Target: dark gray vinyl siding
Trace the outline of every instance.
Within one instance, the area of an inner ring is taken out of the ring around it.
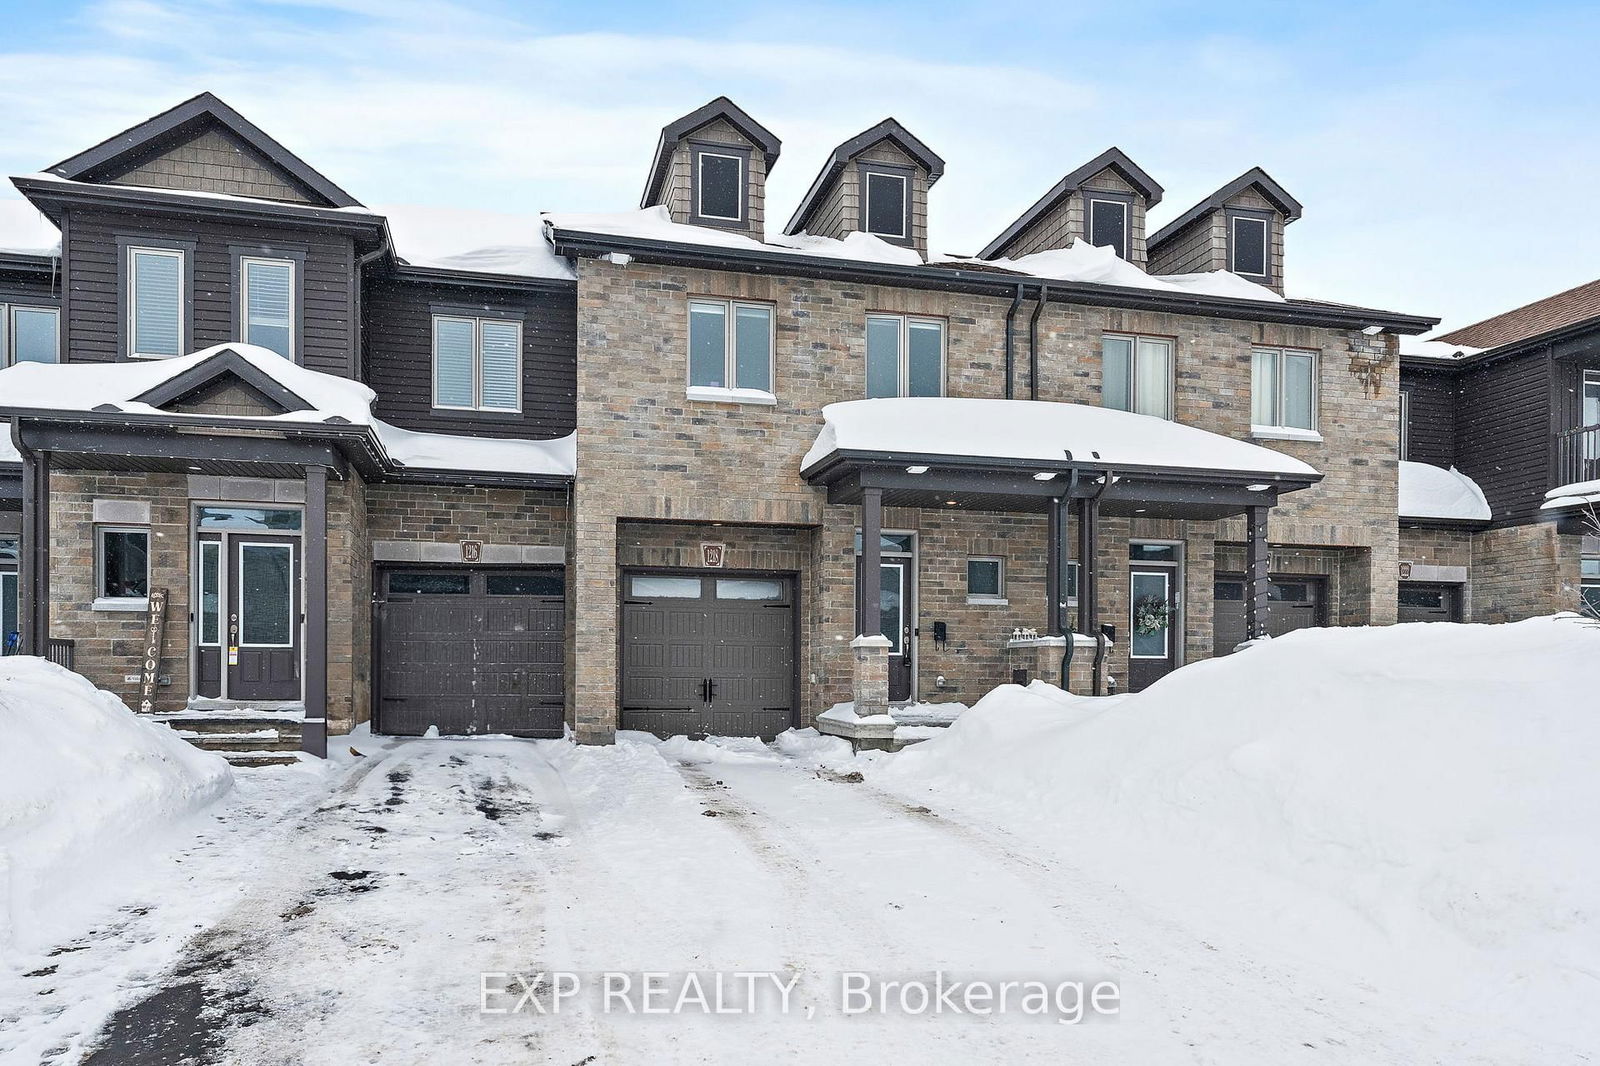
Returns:
[[[381,418],[404,427],[423,431],[542,439],[563,436],[575,429],[576,355],[576,286],[553,292],[475,289],[368,275],[363,284],[366,379],[378,396],[376,411]],[[521,319],[523,332],[522,407],[521,415],[432,410],[432,316],[436,307],[467,316],[477,309],[492,317],[510,314]]]
[[[1401,376],[1401,388],[1409,395],[1408,459],[1444,467],[1454,466],[1457,399],[1454,373],[1429,373],[1404,367]]]
[[[1552,384],[1549,359],[1541,352],[1467,369],[1460,376],[1455,438],[1456,466],[1476,480],[1489,500],[1496,522],[1519,523],[1535,518],[1549,482],[1553,449],[1551,404]]]
[[[53,280],[49,277],[31,274],[16,273],[0,270],[0,303],[15,303],[36,306],[60,307],[60,292],[59,279]]]
[[[69,219],[66,256],[70,294],[65,342],[66,357],[73,362],[111,361],[123,358],[121,325],[124,307],[119,289],[119,235],[194,242],[192,316],[186,346],[191,351],[239,339],[233,296],[235,281],[234,248],[249,246],[254,254],[271,255],[273,249],[305,250],[305,267],[300,278],[304,318],[299,363],[313,370],[349,377],[356,371],[356,325],[351,314],[355,256],[352,239],[318,231],[161,216],[147,209],[136,213],[74,208]]]

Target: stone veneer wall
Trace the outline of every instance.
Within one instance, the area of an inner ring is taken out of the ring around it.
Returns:
[[[344,734],[371,718],[372,641],[371,576],[366,487],[359,474],[352,470],[348,481],[328,483],[328,564],[327,733]]]
[[[1576,611],[1580,605],[1582,537],[1557,533],[1554,523],[1538,523],[1483,531],[1473,534],[1471,566],[1472,600],[1470,619],[1475,622],[1507,622],[1562,611]]]
[[[864,316],[871,311],[936,316],[947,323],[946,392],[957,397],[1003,397],[1004,316],[1009,300],[965,294],[585,259],[579,275],[578,481],[573,506],[575,725],[581,740],[607,741],[615,725],[618,523],[636,520],[818,528],[815,658],[821,691],[807,702],[814,711],[848,691],[847,642],[852,636],[854,507],[831,506],[799,477],[800,461],[820,430],[823,404],[864,396]],[[1397,369],[1389,337],[1054,303],[1040,317],[1040,399],[1099,404],[1102,337],[1109,330],[1175,338],[1177,420],[1241,439],[1249,436],[1251,345],[1309,348],[1320,352],[1321,442],[1263,442],[1310,463],[1326,475],[1321,485],[1285,497],[1268,524],[1273,545],[1339,549],[1344,571],[1340,621],[1391,623],[1395,613],[1397,545]],[[769,302],[775,306],[775,407],[686,400],[687,300],[697,295]],[[924,598],[946,613],[956,635],[968,634],[968,648],[923,649],[923,688],[941,671],[968,690],[986,627],[1009,631],[1008,621],[1043,627],[1043,599],[1024,590],[1043,561],[1021,559],[1011,616],[952,602],[951,583],[964,582],[964,556],[943,572],[923,564]],[[1186,657],[1210,654],[1210,557],[1215,540],[1244,541],[1243,522],[1184,523],[1188,568]],[[1126,631],[1126,539],[1134,528],[1126,521],[1102,528],[1102,619]],[[941,517],[927,534],[935,544],[984,539]],[[1364,385],[1349,368],[1353,359],[1377,363],[1373,385]],[[1026,348],[1019,359],[1017,395],[1028,396]],[[1003,650],[996,640],[991,663],[1001,668]],[[911,521],[892,511],[885,528]],[[1019,544],[1015,531],[987,537]]]
[[[522,545],[565,546],[569,516],[566,494],[562,491],[405,484],[375,484],[366,489],[370,540],[375,541],[399,541],[456,545],[465,540]]]

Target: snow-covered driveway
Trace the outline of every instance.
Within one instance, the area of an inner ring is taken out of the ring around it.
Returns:
[[[1133,905],[1117,890],[998,831],[890,797],[853,778],[748,742],[658,744],[632,738],[610,749],[514,741],[368,741],[360,758],[304,781],[285,771],[259,771],[242,783],[240,800],[93,934],[0,965],[0,1062],[75,1062],[110,1064],[205,1062],[260,1064],[815,1062],[860,1055],[885,1062],[1284,1062],[1304,1055],[1337,1062],[1424,1062],[1427,1031],[1356,987],[1325,988],[1314,967],[1233,957],[1188,930]],[[762,1014],[648,1016],[608,1010],[591,987],[563,1002],[560,1014],[482,1014],[482,973],[553,973],[601,974],[778,972],[799,977],[788,1014],[772,996]],[[956,979],[1119,981],[1122,1016],[1063,1026],[1052,1017],[841,1016],[840,973],[930,980],[937,969]],[[291,803],[285,782],[316,792]],[[226,900],[199,886],[238,885]]]

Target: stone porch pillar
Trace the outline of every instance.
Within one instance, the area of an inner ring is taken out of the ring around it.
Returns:
[[[328,531],[327,468],[308,465],[305,469],[305,498],[303,545],[303,591],[305,616],[305,675],[303,689],[304,705],[301,750],[323,759],[327,753],[328,675]]]
[[[854,661],[852,692],[857,717],[889,714],[888,662],[891,645],[887,637],[880,635],[859,635],[851,643]]]

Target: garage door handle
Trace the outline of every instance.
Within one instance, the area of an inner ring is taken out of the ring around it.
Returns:
[[[716,682],[711,679],[707,679],[707,697],[706,702],[709,704],[715,700],[716,692]]]

